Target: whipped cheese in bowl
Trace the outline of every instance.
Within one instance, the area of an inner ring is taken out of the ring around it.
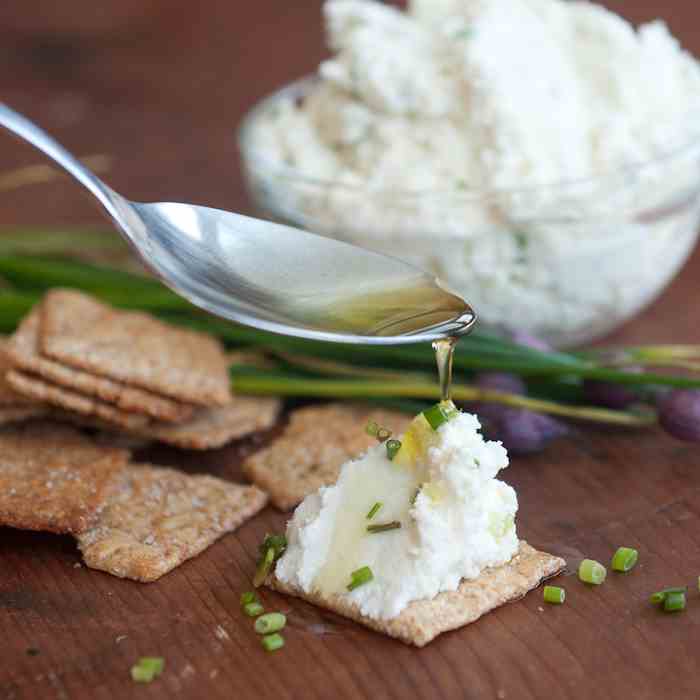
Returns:
[[[346,594],[366,617],[387,620],[400,614],[412,600],[433,599],[439,592],[456,590],[462,579],[476,579],[485,568],[506,564],[519,550],[514,518],[518,507],[515,490],[495,477],[508,465],[507,453],[500,443],[483,440],[477,417],[449,408],[449,418],[435,429],[421,413],[402,437],[400,450],[390,459],[386,444],[377,444],[362,457],[344,465],[337,483],[319,490],[300,503],[287,527],[287,550],[277,563],[276,578],[307,593]],[[355,587],[351,586],[353,573],[368,566],[373,578]]]
[[[597,3],[557,0],[410,0],[406,10],[371,0],[328,0],[323,7],[331,57],[320,65],[317,77],[274,95],[253,111],[240,132],[245,171],[253,196],[266,212],[311,230],[400,257],[430,271],[473,303],[487,324],[530,331],[557,345],[571,345],[602,334],[632,315],[654,298],[684,262],[696,239],[700,213],[700,66],[659,20],[636,27]]]

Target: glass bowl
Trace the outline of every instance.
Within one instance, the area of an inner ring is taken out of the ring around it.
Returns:
[[[590,179],[532,188],[480,191],[456,188],[442,191],[412,191],[363,187],[311,177],[275,158],[266,146],[265,125],[284,102],[303,100],[316,81],[310,77],[291,84],[258,103],[244,119],[238,135],[246,184],[261,215],[401,258],[435,274],[476,309],[482,322],[499,329],[528,331],[559,347],[581,344],[609,332],[653,301],[679,270],[694,247],[700,223],[700,135],[690,143],[656,160]]]

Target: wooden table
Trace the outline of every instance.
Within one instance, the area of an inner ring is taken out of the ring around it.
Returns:
[[[566,606],[544,608],[539,591],[417,651],[308,606],[265,592],[266,605],[290,612],[286,649],[272,656],[263,653],[250,623],[239,611],[239,594],[248,588],[257,546],[264,532],[281,529],[286,518],[271,509],[155,584],[140,585],[82,568],[72,539],[0,530],[0,699],[65,698],[397,698],[697,698],[700,688],[700,474],[700,450],[656,433],[627,433],[586,428],[538,457],[514,460],[505,477],[517,489],[520,501],[519,530],[533,544],[576,560],[586,555],[606,562],[618,544],[640,549],[640,564],[630,575],[612,575],[600,589],[587,589],[573,576],[559,579],[568,591]],[[0,37],[0,83],[3,99],[39,120],[78,154],[110,153],[116,161],[109,178],[116,188],[133,198],[187,200],[243,211],[249,208],[239,175],[233,129],[246,108],[273,88],[312,69],[323,55],[318,0],[303,2],[212,0],[200,3],[177,3],[157,27],[97,41],[92,38],[70,45],[57,36]],[[696,301],[700,257],[697,253],[660,301],[615,336],[614,341],[700,341],[700,313]],[[2,194],[0,225],[94,224],[103,221],[75,185],[67,180]],[[619,0],[609,3],[638,21],[663,12],[685,44],[700,53],[699,6],[686,0]],[[237,480],[241,451],[256,447],[248,443],[205,455],[162,450],[151,458]],[[687,612],[662,616],[645,602],[651,590],[684,583],[691,585]],[[131,664],[141,655],[164,655],[167,672],[150,686],[135,686],[128,677]],[[34,152],[3,137],[0,170],[37,162]]]

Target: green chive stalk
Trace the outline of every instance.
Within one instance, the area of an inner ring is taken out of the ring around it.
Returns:
[[[276,373],[237,373],[236,368],[232,368],[234,391],[243,394],[287,396],[314,398],[341,398],[354,399],[392,397],[439,400],[440,392],[436,382],[363,380],[333,379],[287,376]],[[529,397],[486,390],[463,384],[452,384],[451,395],[454,401],[491,402],[587,421],[633,427],[649,426],[656,421],[653,413],[636,413],[584,406],[572,406]]]
[[[433,350],[427,346],[351,346],[286,337],[240,326],[204,314],[154,279],[123,270],[54,257],[75,248],[78,238],[66,232],[53,239],[48,235],[46,246],[22,247],[19,233],[4,246],[0,238],[0,331],[10,333],[47,290],[54,287],[78,288],[120,308],[146,311],[174,324],[215,335],[229,348],[252,354],[270,364],[270,369],[237,365],[232,366],[232,383],[237,393],[305,398],[355,399],[419,410],[439,398]],[[662,387],[700,389],[700,379],[696,376],[626,371],[628,365],[700,369],[700,346],[687,345],[649,346],[590,350],[574,353],[547,351],[529,348],[478,329],[459,342],[455,352],[453,398],[459,401],[492,403],[593,422],[640,428],[655,423],[655,413],[613,410],[581,404],[581,384],[586,378],[644,389]],[[521,375],[528,379],[528,396],[483,389],[469,383],[472,376],[479,371],[495,371]],[[17,254],[32,251],[33,255]]]

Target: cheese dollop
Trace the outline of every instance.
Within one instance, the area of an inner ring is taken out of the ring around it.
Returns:
[[[403,445],[393,460],[389,460],[385,444],[378,444],[359,459],[346,462],[336,483],[308,496],[298,507],[287,527],[288,548],[276,567],[277,578],[308,593],[337,594],[348,596],[366,617],[385,620],[397,616],[411,601],[432,598],[442,591],[455,591],[462,579],[476,579],[486,567],[502,565],[511,559],[519,547],[515,524],[517,501],[515,490],[495,476],[509,464],[506,451],[499,442],[486,441],[479,432],[480,424],[475,415],[458,413],[434,431],[421,413],[401,439]],[[352,571],[369,565],[374,579],[348,592]],[[399,520],[401,528],[375,534],[368,532],[366,526]],[[370,521],[367,516],[376,502],[383,505]]]

